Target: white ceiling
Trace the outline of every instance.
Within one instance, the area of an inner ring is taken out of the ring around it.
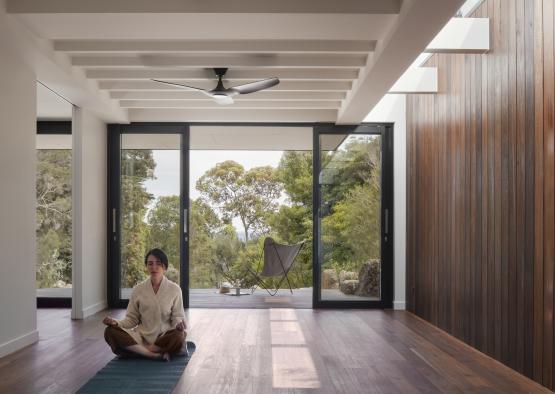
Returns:
[[[98,93],[98,100],[108,98],[126,112],[130,121],[250,121],[359,123],[462,4],[463,0],[342,0],[269,1],[253,0],[189,0],[99,0],[92,2],[78,2],[70,0],[7,0],[7,11],[42,41],[47,41],[57,56],[62,55],[68,59],[68,74],[76,74],[76,70],[96,87],[86,94]],[[280,77],[280,84],[265,91],[238,96],[234,105],[222,107],[203,94],[153,82],[150,77],[210,89],[216,85],[213,67],[229,67],[223,83],[228,87],[270,77]],[[57,86],[71,100],[75,90],[62,86]],[[75,104],[93,102],[94,98],[75,97]]]

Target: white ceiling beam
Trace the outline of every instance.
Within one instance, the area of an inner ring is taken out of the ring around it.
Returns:
[[[379,43],[373,56],[369,56],[368,62],[365,68],[361,71],[361,75],[352,90],[348,95],[339,113],[337,124],[356,124],[360,123],[408,67],[412,62],[456,12],[464,0],[444,0],[440,1],[430,0],[404,0],[400,14],[386,37]]]
[[[311,151],[313,148],[312,126],[289,126],[279,127],[267,125],[263,126],[227,126],[223,129],[221,126],[203,125],[192,125],[190,128],[190,149],[195,150],[246,150],[302,150]]]
[[[341,101],[249,101],[235,101],[232,105],[222,106],[211,100],[125,100],[121,100],[119,105],[123,108],[200,108],[210,108],[226,110],[243,109],[333,109],[337,109],[341,106]]]
[[[409,68],[397,81],[390,89],[389,93],[403,94],[414,93],[437,93],[438,89],[438,79],[437,68],[433,67],[419,67],[415,68]]]
[[[362,67],[366,64],[367,55],[285,55],[262,54],[258,55],[202,56],[191,55],[187,56],[163,56],[149,55],[127,56],[72,56],[72,65],[84,67],[200,67],[204,68],[219,67],[254,67],[279,68],[283,67],[316,68],[345,68]]]
[[[295,91],[274,91],[270,90],[257,92],[245,95],[241,95],[234,97],[235,101],[269,100],[273,101],[288,100],[328,101],[344,100],[346,93],[342,92],[317,92]],[[199,92],[182,90],[178,91],[166,91],[162,92],[154,91],[133,91],[129,92],[121,91],[110,91],[110,97],[114,99],[127,100],[212,100],[211,98]]]
[[[89,14],[81,13],[57,13],[53,14],[20,14],[16,16],[33,28],[40,36],[50,39],[65,40],[191,40],[243,40],[247,39],[268,40],[369,40],[380,39],[397,17],[396,14],[385,15],[381,14],[257,14],[254,26],[252,14],[176,13],[161,13],[157,14],[147,13],[108,14],[96,13]]]
[[[265,91],[338,91],[342,92],[347,91],[351,88],[351,82],[335,81],[301,81],[299,82],[285,81]],[[98,81],[99,89],[117,91],[143,90],[160,91],[185,91],[188,89],[183,89],[165,84],[149,81]],[[209,90],[213,89],[216,85],[215,81],[196,81],[191,85],[199,88]]]
[[[4,14],[0,6],[0,37],[5,38],[8,45],[12,46],[15,53],[19,54],[21,63],[26,65],[35,72],[36,79],[74,105],[87,108],[102,120],[108,122],[127,122],[127,112],[119,107],[117,101],[110,99],[108,93],[100,91],[94,82],[87,79],[83,71],[74,68],[66,55],[54,51],[51,42],[37,36],[17,19],[9,15]]]
[[[333,109],[259,109],[255,110],[249,109],[222,110],[212,109],[157,109],[128,109],[129,113],[130,121],[135,122],[241,122],[333,122],[337,117],[337,110]]]
[[[368,41],[358,40],[170,40],[58,40],[53,43],[56,51],[69,52],[92,53],[108,53],[112,52],[123,53],[221,53],[356,53],[365,54],[374,50],[376,44],[375,40]]]
[[[429,53],[475,53],[479,54],[488,52],[490,48],[489,25],[489,18],[452,18],[428,45],[424,52]]]
[[[243,81],[250,81],[267,78],[270,72],[282,80],[335,80],[337,81],[346,80],[350,81],[357,78],[359,70],[358,68],[348,69],[290,69],[286,68],[282,69],[275,68],[271,70],[254,69],[234,69],[230,70],[225,74],[224,81],[230,81],[234,80]],[[177,70],[167,69],[87,69],[86,74],[89,79],[118,80],[165,79],[170,79],[175,81],[184,80],[196,80],[215,79],[215,72],[211,69],[181,69]]]
[[[349,0],[343,0],[339,3],[335,0],[284,0],[278,1],[238,0],[230,1],[226,0],[194,1],[172,0],[121,0],[117,1],[109,0],[81,1],[69,0],[7,0],[7,9],[9,13],[126,13],[270,13],[361,14],[395,14],[399,12],[401,0],[375,0],[371,1]],[[252,23],[257,23],[255,18]]]

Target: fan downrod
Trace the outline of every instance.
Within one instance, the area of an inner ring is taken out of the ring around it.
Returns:
[[[222,77],[225,75],[228,69],[229,68],[214,68],[214,71],[217,76],[221,78]]]

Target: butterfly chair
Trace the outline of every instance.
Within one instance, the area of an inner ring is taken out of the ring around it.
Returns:
[[[256,271],[252,270],[251,268],[247,268],[250,273],[255,277],[256,282],[252,289],[253,294],[257,286],[266,290],[270,296],[275,296],[279,290],[282,283],[286,280],[292,294],[293,293],[291,283],[288,277],[288,273],[306,241],[301,242],[293,245],[283,245],[276,242],[270,237],[264,239],[263,258],[259,262]],[[265,283],[265,278],[281,277],[274,289],[269,289]],[[264,264],[260,272],[260,267],[262,260]]]

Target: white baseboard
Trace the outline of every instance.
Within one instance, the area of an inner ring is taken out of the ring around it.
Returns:
[[[393,309],[396,310],[406,310],[406,305],[405,301],[394,301],[393,304]]]
[[[39,336],[38,330],[34,330],[24,335],[2,344],[0,344],[0,358],[12,353],[34,343],[38,341]]]
[[[107,301],[105,300],[100,302],[83,309],[82,311],[77,311],[75,316],[72,316],[73,319],[84,319],[94,314],[107,308]]]

